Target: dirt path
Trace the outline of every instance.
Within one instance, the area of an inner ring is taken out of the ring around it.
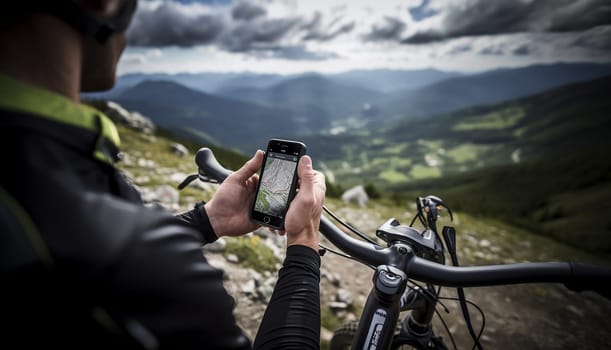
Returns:
[[[574,293],[559,285],[530,284],[498,287],[470,288],[465,291],[467,298],[477,304],[485,312],[486,326],[481,342],[485,349],[611,349],[611,322],[607,321],[611,313],[611,302],[593,293]],[[531,260],[536,261],[552,260],[559,254],[577,254],[542,239],[525,240],[519,233],[507,232],[507,227],[464,223],[458,241],[462,249],[459,254],[467,265],[499,263]],[[339,287],[350,291],[355,309],[360,310],[364,304],[371,287],[372,270],[356,262],[327,253],[322,259],[321,302],[323,310],[336,296]],[[249,336],[254,337],[266,305],[243,297],[242,287],[251,277],[238,265],[227,263],[220,255],[208,254],[209,261],[223,268],[229,277],[226,282],[227,289],[238,301],[236,317]],[[458,349],[471,349],[473,345],[457,301],[442,301],[449,310],[449,314],[438,308],[451,332]],[[338,212],[349,221],[370,233],[382,222],[383,211],[354,208],[343,209]],[[444,338],[448,347],[452,349],[452,344],[437,315],[434,320],[435,332]],[[475,308],[470,308],[471,315],[476,333],[481,325],[482,318]],[[456,297],[455,289],[447,288],[442,290],[442,296]],[[345,321],[359,316],[345,311],[339,315]],[[331,329],[322,331],[323,344],[333,334]]]
[[[486,319],[486,325],[481,342],[485,349],[611,349],[611,323],[608,318],[611,313],[611,302],[593,293],[574,293],[559,285],[530,284],[497,287],[471,288],[465,290],[466,297],[483,309]],[[372,270],[352,261],[334,256],[324,256],[322,265],[342,275],[342,287],[351,290],[357,297],[356,304],[363,305],[371,287]],[[450,311],[448,315],[439,307],[440,313],[450,328],[458,349],[471,349],[473,342],[469,335],[458,302],[452,301],[442,301]],[[441,322],[435,316],[434,325],[437,335],[442,336],[451,349],[452,345]],[[481,324],[481,315],[472,307],[470,312],[474,327],[477,333]],[[332,298],[326,291],[333,291],[332,287],[328,281],[323,280],[321,286],[321,299]],[[441,291],[443,296],[456,297],[456,289],[446,288]]]

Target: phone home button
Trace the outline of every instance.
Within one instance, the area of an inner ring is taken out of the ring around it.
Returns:
[[[268,224],[270,221],[270,217],[268,216],[264,216],[263,220],[264,222],[264,223]]]

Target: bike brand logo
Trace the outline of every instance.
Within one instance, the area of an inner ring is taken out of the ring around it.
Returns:
[[[380,335],[382,331],[386,318],[387,312],[382,309],[377,309],[375,312],[371,322],[365,344],[366,344],[368,350],[375,350],[377,347],[380,339]]]

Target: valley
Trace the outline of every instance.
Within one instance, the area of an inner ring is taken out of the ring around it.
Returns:
[[[430,191],[452,200],[456,207],[472,214],[502,219],[533,231],[585,249],[607,254],[611,253],[611,216],[599,214],[611,212],[610,161],[606,154],[611,147],[608,135],[611,130],[609,115],[611,108],[607,95],[611,88],[611,79],[603,76],[611,71],[611,65],[585,64],[557,64],[513,69],[463,76],[432,75],[432,80],[410,90],[417,95],[429,90],[428,98],[437,98],[437,105],[444,105],[450,93],[485,87],[494,91],[474,99],[460,98],[462,104],[482,103],[447,112],[417,117],[406,112],[403,117],[395,118],[371,101],[380,96],[391,96],[389,91],[367,94],[367,87],[341,85],[370,78],[372,87],[387,86],[363,73],[350,80],[310,75],[281,79],[277,76],[248,77],[240,90],[252,95],[239,99],[239,94],[224,97],[192,89],[172,81],[134,81],[131,87],[124,86],[117,98],[120,103],[149,117],[170,135],[204,145],[220,145],[239,154],[252,154],[272,137],[297,138],[306,143],[317,167],[326,173],[329,186],[337,194],[355,185],[367,185],[389,200],[399,203],[402,199]],[[225,86],[217,75],[217,91],[236,91],[240,75],[227,77]],[[511,99],[521,92],[548,89],[535,95]],[[449,90],[434,90],[435,86],[453,87]],[[508,86],[497,89],[500,80]],[[503,95],[504,102],[494,102]],[[395,74],[405,81],[406,75]],[[556,86],[568,81],[573,84]]]

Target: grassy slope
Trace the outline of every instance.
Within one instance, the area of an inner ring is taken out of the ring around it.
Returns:
[[[359,178],[374,182],[401,199],[432,193],[445,198],[452,207],[475,214],[498,218],[592,251],[611,254],[611,158],[608,154],[611,149],[611,100],[607,97],[611,87],[611,77],[557,89],[543,94],[498,105],[473,108],[426,121],[412,122],[397,125],[377,138],[361,138],[351,145],[346,157],[348,163],[356,165],[338,173],[338,179],[349,178],[355,167],[361,171]],[[427,165],[423,160],[427,157],[438,163],[436,167]],[[521,160],[515,165],[511,159],[514,154]]]
[[[153,188],[160,185],[168,185],[175,188],[182,179],[171,179],[172,174],[181,173],[185,175],[197,173],[197,167],[194,160],[195,152],[202,147],[208,147],[212,149],[219,162],[228,169],[237,169],[246,161],[246,157],[232,151],[212,145],[207,145],[177,138],[163,130],[157,130],[156,135],[147,135],[118,124],[121,141],[121,151],[129,157],[129,162],[119,162],[118,167],[125,171],[130,178],[137,186]],[[208,198],[211,194],[190,186],[180,191],[180,205],[184,207],[190,207],[197,201]],[[171,145],[178,141],[189,149],[190,155],[186,157],[179,157],[171,152]],[[150,160],[154,162],[154,170],[138,164],[138,159]]]
[[[475,214],[498,218],[588,250],[611,254],[611,172],[611,162],[603,158],[597,158],[605,160],[603,165],[595,159],[566,159],[559,161],[535,162],[519,165],[498,167],[442,179],[438,181],[423,181],[404,186],[400,192],[402,197],[413,197],[432,193],[440,196],[453,208]],[[598,157],[604,157],[603,153],[598,153]]]
[[[391,186],[426,178],[439,177],[513,162],[516,156],[522,160],[539,156],[554,157],[569,152],[576,148],[581,152],[584,146],[602,147],[607,141],[606,134],[609,130],[608,113],[611,109],[605,93],[611,89],[611,79],[608,78],[562,88],[533,97],[490,106],[480,106],[424,120],[401,122],[390,128],[376,129],[363,129],[345,134],[320,136],[306,140],[315,158],[324,161],[344,183],[348,185],[363,182],[375,182],[382,186]]]

